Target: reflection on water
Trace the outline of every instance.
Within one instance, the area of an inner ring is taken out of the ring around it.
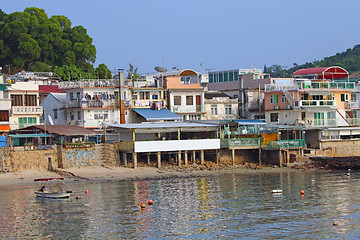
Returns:
[[[342,173],[328,173],[281,173],[242,175],[233,174],[193,178],[181,178],[104,183],[75,182],[68,187],[75,192],[70,199],[59,200],[34,198],[33,188],[6,190],[0,190],[0,230],[1,238],[11,238],[32,239],[36,238],[61,239],[72,239],[147,238],[151,239],[158,238],[199,238],[203,239],[236,238],[262,239],[267,238],[360,238],[360,232],[360,190],[359,182],[360,174],[354,173],[349,177]],[[154,205],[148,205],[144,211],[139,208],[142,203],[146,203],[150,199],[154,200]],[[283,189],[283,194],[272,194],[271,189]],[[301,196],[299,191],[304,189],[305,195]],[[89,190],[89,195],[84,194],[84,190]],[[79,195],[80,199],[74,197]],[[333,226],[334,221],[337,225]]]

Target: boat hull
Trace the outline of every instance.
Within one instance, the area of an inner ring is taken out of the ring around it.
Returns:
[[[36,196],[36,197],[45,198],[68,198],[70,197],[70,193],[64,192],[53,193],[45,192],[46,193],[42,192],[35,192]]]

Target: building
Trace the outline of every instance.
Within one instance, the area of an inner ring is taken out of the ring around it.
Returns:
[[[4,93],[4,99],[10,99],[11,103],[11,110],[9,119],[10,125],[10,130],[27,127],[27,126],[40,124],[40,118],[43,113],[43,107],[39,105],[39,85],[35,83],[31,82],[24,82],[18,81],[8,86]]]
[[[305,69],[301,69],[293,73],[294,80],[290,83],[274,83],[265,85],[265,111],[266,123],[271,124],[300,125],[308,127],[347,126],[353,125],[353,117],[357,115],[358,108],[352,109],[351,99],[355,90],[355,83],[350,81],[348,73],[346,70],[340,67],[335,66],[333,67],[328,67]]]
[[[66,105],[66,93],[49,93],[45,98],[40,104],[43,108],[44,110],[44,114],[42,115],[41,122],[46,124],[49,125],[65,125],[67,122],[67,117],[64,110],[62,110]]]
[[[167,91],[167,96],[168,108],[173,112],[182,117],[183,121],[192,120],[202,120],[206,114],[204,106],[204,89],[201,85],[199,75],[195,71],[191,70],[184,70],[173,76],[166,76],[165,80],[165,87]]]
[[[5,99],[5,95],[7,95],[3,93],[10,84],[6,83],[4,78],[4,74],[0,73],[0,133],[1,135],[9,131],[10,129],[10,119],[11,105],[11,101],[7,96]]]
[[[229,96],[222,92],[205,92],[204,97],[205,97],[204,104],[206,115],[205,113],[204,119],[207,120],[222,120],[237,119],[238,117],[238,100],[236,97],[235,99]]]

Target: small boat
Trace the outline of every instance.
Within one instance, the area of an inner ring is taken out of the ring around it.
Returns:
[[[72,192],[70,191],[65,191],[64,186],[64,181],[63,183],[64,178],[37,178],[39,179],[34,179],[34,182],[41,188],[35,192],[36,196],[36,197],[47,198],[69,198]]]
[[[270,191],[273,193],[280,193],[284,192],[280,189],[275,189]]]

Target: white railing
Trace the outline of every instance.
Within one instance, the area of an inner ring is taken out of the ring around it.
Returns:
[[[175,113],[195,113],[204,112],[204,106],[200,105],[195,105],[197,106],[191,105],[187,106],[172,106],[171,111]]]
[[[334,100],[297,100],[299,101],[295,101],[295,106],[298,107],[336,107],[336,101]]]
[[[117,102],[116,100],[88,100],[84,101],[80,100],[73,100],[73,101],[68,102],[66,107],[69,108],[102,108],[115,107]]]
[[[337,122],[336,119],[306,119],[308,120],[303,120],[298,123],[306,127],[333,127],[337,126]]]
[[[11,110],[12,110],[12,114],[35,114],[39,115],[43,114],[43,107],[41,106],[13,106]]]
[[[265,87],[265,92],[277,91],[281,91],[296,90],[298,89],[298,86],[295,84],[266,84]]]

